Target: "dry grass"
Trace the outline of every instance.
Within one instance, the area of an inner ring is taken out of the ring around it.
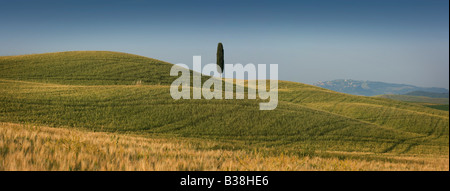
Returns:
[[[89,132],[80,130],[26,125],[10,123],[0,123],[0,170],[6,171],[13,170],[114,170],[243,170],[444,170],[449,171],[449,156],[392,156],[388,155],[382,156],[392,161],[348,159],[342,160],[336,157],[308,157],[277,155],[272,155],[244,150],[231,150],[217,149],[218,143],[210,141],[197,141],[189,139],[150,138],[127,135],[120,135],[112,133]],[[357,155],[363,155],[368,153],[353,153]]]

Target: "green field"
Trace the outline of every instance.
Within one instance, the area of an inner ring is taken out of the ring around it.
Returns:
[[[436,93],[432,92],[418,91],[412,91],[414,92],[409,92],[403,95],[418,96],[420,96],[434,98],[447,98],[448,100],[449,96],[449,93]]]
[[[162,61],[125,53],[97,51],[78,51],[32,55],[0,57],[0,122],[37,125],[92,132],[104,132],[127,136],[137,136],[149,138],[178,139],[193,143],[206,141],[214,143],[215,147],[199,148],[208,151],[219,150],[250,152],[263,152],[262,157],[272,157],[282,155],[300,157],[315,157],[319,160],[329,158],[340,160],[356,160],[363,164],[368,161],[398,163],[399,167],[394,170],[406,170],[410,169],[423,170],[420,165],[426,166],[431,161],[425,160],[417,162],[421,157],[444,158],[443,167],[433,170],[448,170],[449,144],[449,112],[414,104],[382,98],[357,96],[340,93],[309,85],[293,82],[279,81],[279,102],[276,110],[266,111],[259,111],[259,103],[263,100],[192,100],[173,100],[169,92],[170,85],[176,77],[169,76],[171,64]],[[0,163],[15,151],[6,144],[0,144],[1,149]],[[377,170],[372,168],[363,166],[357,170]],[[1,134],[3,141],[14,138]],[[346,168],[336,168],[336,170],[349,170]],[[237,171],[243,168],[229,168]],[[400,160],[394,157],[405,157]],[[47,160],[41,158],[32,160]]]
[[[380,97],[389,99],[402,101],[414,103],[418,104],[431,108],[445,111],[449,111],[449,98],[437,98],[421,96],[403,95],[380,95],[374,97]],[[440,94],[435,93],[438,95]]]
[[[432,108],[441,110],[445,111],[449,111],[449,106],[448,104],[444,104],[440,105],[441,104],[434,104],[436,105],[432,104],[423,104],[426,106]]]
[[[434,98],[422,96],[401,95],[400,95],[380,95],[375,97],[381,97],[396,100],[409,102],[428,103],[444,105],[448,105],[449,103],[449,98]]]

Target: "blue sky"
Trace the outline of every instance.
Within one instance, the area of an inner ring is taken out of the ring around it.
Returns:
[[[449,0],[321,0],[299,1],[235,1],[231,0],[169,1],[26,1],[19,0],[9,1],[0,0],[0,55],[14,55],[74,50],[110,50],[137,54],[170,62],[192,65],[192,55],[201,55],[203,64],[214,63],[217,43],[221,41],[224,45],[226,63],[279,64],[279,79],[307,83],[311,84],[318,81],[341,79],[367,80],[409,84],[420,86],[449,87]]]

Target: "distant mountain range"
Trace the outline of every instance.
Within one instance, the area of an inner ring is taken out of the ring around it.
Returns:
[[[335,91],[350,94],[357,95],[372,96],[386,94],[405,94],[415,92],[420,94],[420,92],[430,93],[445,94],[448,96],[449,90],[444,88],[428,87],[419,87],[411,85],[380,82],[368,81],[363,81],[347,79],[341,79],[337,80],[318,82],[313,85],[317,86]]]

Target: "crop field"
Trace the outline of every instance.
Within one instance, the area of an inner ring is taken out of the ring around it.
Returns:
[[[448,105],[449,103],[449,98],[434,98],[422,96],[403,95],[381,95],[377,97],[380,97],[397,100],[402,101],[410,102],[429,103],[435,104]]]
[[[275,110],[259,111],[260,99],[206,100],[173,100],[170,95],[170,85],[177,77],[169,75],[171,64],[162,61],[124,53],[97,51],[77,51],[31,55],[0,57],[0,170],[449,170],[449,112],[422,105],[382,98],[357,96],[339,93],[313,86],[294,82],[279,81],[279,103]]]
[[[223,144],[228,144],[197,139],[175,138],[154,138],[99,132],[91,132],[80,130],[8,123],[0,123],[0,132],[3,137],[0,141],[1,151],[0,170],[227,170],[300,170],[304,171],[323,170],[440,170],[448,168],[449,159],[445,157],[418,156],[400,156],[389,154],[364,153],[366,158],[375,157],[371,160],[363,160],[348,158],[334,157],[301,156],[285,153],[276,153],[271,149],[231,149],[223,148]],[[359,155],[359,152],[352,155]]]
[[[449,105],[447,104],[430,104],[427,103],[423,104],[424,106],[432,108],[441,110],[445,111],[449,111]]]

